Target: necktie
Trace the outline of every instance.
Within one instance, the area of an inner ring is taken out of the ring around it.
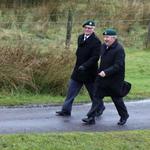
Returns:
[[[84,36],[84,41],[89,37],[85,36]]]

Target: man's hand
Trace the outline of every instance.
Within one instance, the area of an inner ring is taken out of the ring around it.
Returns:
[[[79,66],[78,70],[81,71],[85,71],[87,69],[85,67],[81,65],[82,66]]]
[[[105,77],[106,75],[104,71],[102,71],[99,73],[97,74],[101,76],[101,77]]]

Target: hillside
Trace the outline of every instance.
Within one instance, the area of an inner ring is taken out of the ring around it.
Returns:
[[[148,84],[149,80],[149,53],[150,49],[148,46],[150,42],[148,40],[148,30],[150,19],[150,0],[133,0],[135,1],[127,0],[113,0],[109,2],[105,0],[75,0],[69,1],[51,0],[47,1],[43,0],[28,0],[24,1],[8,0],[0,2],[0,57],[0,91],[3,93],[28,92],[41,94],[48,93],[59,95],[65,95],[67,83],[73,66],[75,57],[74,56],[78,34],[82,33],[82,23],[87,19],[94,19],[96,23],[96,33],[102,41],[102,33],[105,28],[112,27],[117,29],[119,40],[125,47],[127,54],[127,79],[133,83],[133,90],[129,96],[129,98],[146,97],[150,97],[150,88]],[[65,48],[68,15],[69,9],[72,15],[72,29],[69,49]]]

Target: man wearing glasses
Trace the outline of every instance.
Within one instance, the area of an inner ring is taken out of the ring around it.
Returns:
[[[59,116],[71,116],[72,106],[73,102],[75,98],[79,93],[84,84],[88,92],[91,99],[92,101],[93,97],[94,81],[97,74],[98,62],[99,57],[100,53],[101,46],[101,42],[95,34],[95,22],[92,20],[88,20],[82,25],[83,29],[83,34],[79,35],[78,40],[78,46],[76,52],[76,61],[71,77],[69,84],[67,95],[62,107],[61,111],[57,111],[56,114]],[[100,116],[103,112],[105,108],[103,104],[102,104],[97,111],[96,116]]]

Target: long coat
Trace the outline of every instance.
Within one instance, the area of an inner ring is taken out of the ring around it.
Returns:
[[[95,83],[98,88],[96,89],[101,89],[96,91],[100,93],[96,93],[99,94],[102,96],[116,96],[121,97],[125,96],[129,92],[131,88],[131,84],[125,81],[124,82],[125,74],[125,55],[124,48],[119,44],[117,40],[109,47],[107,47],[106,44],[103,44],[101,49],[101,53],[100,66],[98,70],[98,73],[102,71],[104,71],[106,75],[105,77],[102,77],[98,75]]]
[[[97,74],[98,62],[99,57],[100,53],[101,46],[101,42],[93,32],[91,36],[84,41],[84,34],[80,35],[78,38],[78,46],[76,52],[76,61],[75,66],[72,73],[71,78],[76,81],[81,82],[94,82],[95,79]],[[83,72],[81,72],[77,69],[82,65],[84,66],[86,70]]]

